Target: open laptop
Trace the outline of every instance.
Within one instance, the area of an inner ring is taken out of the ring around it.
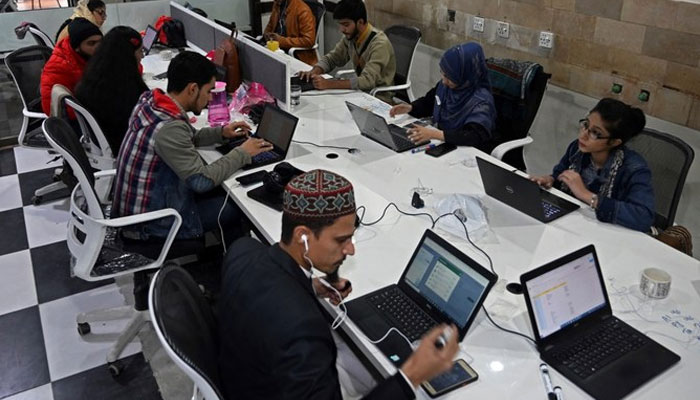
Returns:
[[[285,159],[293,137],[298,122],[298,118],[291,114],[273,105],[267,104],[264,109],[261,120],[256,129],[255,136],[264,139],[269,142],[274,146],[272,150],[259,154],[252,158],[251,163],[243,167],[244,170],[255,168],[277,162]],[[226,154],[232,149],[242,144],[248,138],[243,138],[223,145],[216,148],[221,154]]]
[[[143,54],[148,55],[151,49],[156,42],[159,32],[152,25],[148,25],[145,32],[142,42]]]
[[[620,399],[679,361],[680,357],[635,329],[613,316],[600,267],[594,246],[590,245],[520,276],[529,315],[541,359],[596,399]]]
[[[401,152],[406,151],[427,143],[414,143],[408,138],[407,129],[393,124],[389,125],[383,117],[347,101],[346,105],[350,111],[351,115],[362,135],[367,137],[397,152]]]
[[[476,157],[479,170],[486,194],[542,222],[550,222],[580,208],[578,205],[544,190],[536,183],[516,173],[478,157]]]
[[[454,323],[458,328],[460,341],[464,338],[487,294],[497,280],[497,276],[486,269],[430,230],[426,230],[401,277],[399,282],[360,297],[347,303],[347,311],[350,318],[370,340],[375,341],[383,337],[394,326],[412,341],[418,340],[431,328],[441,323]],[[412,352],[412,348],[401,336],[392,331],[385,339],[376,345],[395,365],[400,366]]]

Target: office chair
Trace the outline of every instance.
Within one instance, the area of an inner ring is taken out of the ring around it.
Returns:
[[[551,78],[551,74],[546,73],[540,65],[535,65],[536,70],[530,84],[521,96],[514,96],[506,91],[502,85],[504,80],[495,79],[496,74],[502,74],[501,70],[488,59],[487,63],[497,114],[495,128],[492,134],[493,139],[487,146],[487,151],[490,146],[491,155],[521,170],[525,170],[526,168],[523,156],[523,147],[533,142],[533,138],[529,136],[529,131],[536,116],[546,89],[547,81]]]
[[[122,366],[116,361],[124,349],[149,319],[145,298],[140,302],[138,290],[144,292],[147,287],[145,271],[160,267],[165,261],[181,223],[181,217],[175,209],[166,209],[135,215],[109,219],[111,187],[115,170],[97,172],[93,174],[91,164],[80,141],[67,122],[55,117],[49,117],[43,124],[43,129],[49,143],[71,167],[78,182],[71,193],[70,216],[68,224],[67,244],[70,252],[72,273],[79,278],[88,281],[98,281],[125,275],[134,275],[135,306],[124,306],[77,314],[78,333],[84,335],[90,332],[90,322],[130,318],[128,325],[120,335],[106,357],[110,372],[115,376],[120,374]],[[159,248],[150,244],[148,251],[135,251],[121,238],[119,229],[168,217],[172,222],[168,236]]]
[[[194,391],[192,399],[218,400],[223,398],[219,389],[221,380],[218,369],[218,343],[216,321],[210,306],[196,283],[186,270],[174,265],[167,265],[158,271],[152,281],[149,292],[149,310],[154,329],[165,351],[180,369],[194,381]]]
[[[394,78],[394,85],[373,88],[370,94],[374,96],[378,93],[390,91],[398,92],[394,95],[402,100],[410,103],[415,99],[412,91],[410,78],[415,51],[420,41],[422,35],[420,30],[416,27],[399,25],[395,25],[388,28],[384,31],[392,45],[394,49],[396,61],[396,72]]]
[[[87,109],[82,106],[74,97],[66,97],[64,101],[66,105],[74,110],[82,134],[81,141],[88,157],[93,168],[100,170],[116,169],[116,158],[105,136],[96,120]]]
[[[694,158],[694,150],[682,140],[669,134],[646,128],[638,135],[633,138],[627,143],[627,147],[637,152],[644,157],[652,173],[652,186],[654,190],[655,204],[656,209],[654,227],[662,231],[673,226],[677,209],[681,196],[686,178]]]
[[[5,63],[19,92],[23,107],[23,120],[20,132],[18,136],[18,142],[22,147],[51,150],[51,147],[47,141],[41,129],[41,122],[48,117],[41,109],[40,81],[43,68],[51,55],[52,50],[46,46],[35,45],[15,50],[5,57]],[[34,205],[40,204],[44,195],[67,188],[65,184],[59,180],[58,170],[53,183],[36,190],[31,200]]]
[[[311,50],[316,51],[318,57],[320,58],[318,51],[319,27],[326,10],[324,4],[317,0],[303,0],[309,7],[311,11],[314,16],[316,23],[315,29],[316,33],[316,40],[313,46],[308,48],[293,47],[288,50],[288,54],[293,57],[296,51]]]
[[[29,28],[29,32],[37,43],[39,45],[45,46],[53,49],[55,46],[53,42],[49,36],[37,27],[31,26]]]

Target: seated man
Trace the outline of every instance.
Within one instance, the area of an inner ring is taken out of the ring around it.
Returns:
[[[42,110],[45,114],[50,115],[51,103],[51,90],[55,84],[61,84],[73,93],[77,84],[80,80],[88,60],[95,52],[102,38],[102,33],[96,25],[84,18],[75,18],[68,26],[69,37],[61,40],[57,43],[51,56],[44,67],[41,77],[40,88]]]
[[[316,20],[309,6],[302,0],[274,0],[272,13],[264,32],[264,36],[266,40],[271,40],[278,41],[280,47],[284,50],[294,47],[309,48],[314,46],[316,39]],[[295,56],[300,60],[310,65],[314,65],[318,62],[315,50],[304,50],[295,52]]]
[[[334,19],[338,21],[340,31],[345,36],[330,53],[326,54],[311,70],[301,73],[301,77],[307,80],[312,79],[315,89],[359,89],[367,92],[376,87],[392,85],[396,69],[396,61],[393,47],[385,34],[367,22],[367,13],[366,8],[362,0],[342,0],[337,5],[333,13]],[[346,80],[327,80],[320,75],[329,72],[338,67],[343,66],[351,60],[357,76]]]
[[[268,247],[250,238],[242,238],[231,246],[224,261],[221,297],[219,304],[220,336],[221,340],[219,363],[225,398],[262,399],[342,399],[336,360],[345,376],[358,376],[363,373],[370,379],[362,382],[345,382],[345,387],[372,386],[373,382],[367,371],[349,370],[353,356],[347,348],[339,353],[334,336],[317,297],[326,297],[336,304],[352,291],[344,278],[327,279],[337,289],[337,293],[326,287],[319,278],[313,278],[312,267],[334,277],[346,257],[354,254],[353,236],[355,231],[356,211],[352,184],[341,176],[324,170],[313,170],[295,178],[284,188],[281,242]],[[433,344],[445,327],[441,326],[429,331],[417,349],[405,362],[398,373],[375,386],[366,398],[387,399],[410,399],[415,397],[415,388],[421,383],[449,369],[459,346],[455,334],[444,348],[439,349]]]
[[[272,149],[272,145],[261,139],[251,138],[216,161],[208,165],[203,162],[195,146],[205,146],[220,143],[226,138],[243,137],[250,128],[243,122],[235,122],[223,127],[196,129],[189,122],[188,111],[198,115],[207,105],[211,90],[215,83],[216,69],[214,64],[201,55],[191,52],[181,52],[170,63],[167,73],[167,94],[159,89],[144,92],[139,99],[130,118],[127,131],[118,154],[112,212],[113,216],[126,216],[168,208],[176,209],[182,218],[182,224],[177,235],[178,239],[201,238],[205,232],[217,230],[219,220],[225,236],[232,236],[239,226],[240,211],[229,202],[224,209],[225,196],[219,185],[245,164],[250,163],[252,156]],[[138,240],[161,239],[167,237],[172,221],[168,219],[141,225],[138,231],[123,232],[124,236]]]

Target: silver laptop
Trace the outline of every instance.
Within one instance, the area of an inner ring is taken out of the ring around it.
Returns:
[[[403,152],[417,147],[426,143],[415,143],[408,139],[407,129],[393,124],[388,124],[384,118],[350,102],[346,101],[345,103],[351,114],[353,119],[362,135],[387,147],[397,152]]]

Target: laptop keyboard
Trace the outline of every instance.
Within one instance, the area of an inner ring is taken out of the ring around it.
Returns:
[[[543,200],[541,201],[544,212],[544,216],[548,219],[559,214],[562,210],[558,207],[546,201]]]
[[[432,327],[437,324],[397,287],[393,287],[369,297],[369,301],[386,315],[395,323],[397,328],[412,342],[419,339]]]
[[[280,156],[276,153],[271,151],[267,151],[259,154],[253,157],[252,158],[252,162],[255,163],[259,163],[266,162],[272,160],[278,159],[279,157]]]
[[[407,150],[417,146],[407,137],[407,130],[398,126],[394,125],[389,125],[389,129],[392,136],[398,152]]]
[[[624,355],[641,347],[647,342],[646,338],[638,332],[628,328],[618,320],[612,318],[601,326],[591,331],[567,348],[554,354],[553,357],[581,378],[584,379],[598,371]]]

